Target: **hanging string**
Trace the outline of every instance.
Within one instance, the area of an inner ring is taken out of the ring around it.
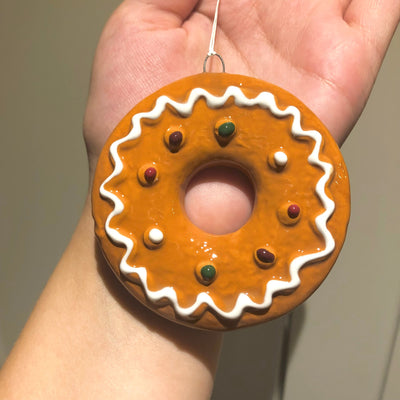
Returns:
[[[206,72],[207,62],[210,57],[216,56],[221,61],[222,67],[223,72],[225,72],[225,66],[224,62],[222,58],[215,50],[215,41],[218,22],[218,14],[219,10],[220,0],[217,0],[212,29],[208,53],[204,61],[203,68],[203,72]]]
[[[214,18],[212,29],[212,31],[209,48],[208,56],[211,56],[216,54],[214,47],[215,45],[215,41],[216,33],[218,22],[218,14],[219,10],[220,0],[217,0],[216,8]]]

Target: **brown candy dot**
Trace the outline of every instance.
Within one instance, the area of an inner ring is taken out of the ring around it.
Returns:
[[[178,131],[174,131],[176,132],[171,133],[169,137],[169,145],[172,147],[176,147],[180,146],[183,140],[183,136],[182,132]]]
[[[262,262],[265,263],[273,263],[275,260],[275,255],[267,250],[263,248],[261,248],[256,251],[257,258]]]
[[[293,204],[289,206],[287,212],[289,217],[293,219],[297,218],[299,216],[300,212],[300,208],[297,204]]]
[[[144,175],[146,182],[150,183],[149,184],[153,183],[157,175],[157,171],[154,167],[150,167],[145,170]]]
[[[171,153],[177,153],[183,146],[185,142],[185,131],[182,125],[174,125],[176,126],[171,126],[165,131],[164,136],[164,142]]]

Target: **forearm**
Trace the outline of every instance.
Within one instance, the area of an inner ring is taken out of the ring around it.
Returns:
[[[112,274],[96,248],[89,202],[88,202],[70,244],[49,281],[18,341],[0,375],[0,397],[10,399],[35,399],[108,398],[129,399],[134,398],[159,399],[205,399],[210,397],[220,344],[221,334],[192,330],[172,323],[157,316],[146,309],[129,295]]]

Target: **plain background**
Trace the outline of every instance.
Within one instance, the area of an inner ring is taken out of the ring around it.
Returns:
[[[348,238],[338,262],[325,283],[308,302],[293,313],[290,330],[284,330],[289,318],[283,318],[264,325],[227,334],[213,399],[279,399],[279,386],[285,371],[284,400],[356,399],[371,400],[394,400],[400,398],[400,342],[396,344],[400,307],[400,265],[399,261],[400,235],[400,156],[400,37],[399,32],[393,42],[369,103],[350,138],[342,148],[349,169],[352,187],[352,215]],[[87,166],[81,128],[88,88],[91,64],[99,34],[108,16],[119,2],[98,0],[60,2],[47,0],[37,0],[33,2],[0,2],[0,44],[1,64],[0,87],[1,155],[0,160],[1,182],[0,211],[1,215],[0,312],[0,363],[4,361],[23,326],[48,278],[67,244],[80,214],[87,189]]]

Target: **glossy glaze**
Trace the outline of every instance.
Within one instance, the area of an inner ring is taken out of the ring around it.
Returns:
[[[274,318],[290,310],[303,301],[318,287],[335,261],[344,239],[349,215],[349,189],[346,169],[338,148],[324,126],[298,99],[279,88],[256,79],[237,75],[204,73],[171,84],[138,104],[120,123],[106,144],[99,161],[93,189],[93,211],[96,223],[96,233],[108,262],[129,291],[152,309],[169,318],[188,325],[208,329],[230,329]],[[194,172],[214,162],[235,165],[251,178],[257,192],[252,218],[240,229],[230,234],[218,236],[203,232],[189,221],[182,206],[182,199],[186,185]],[[143,165],[157,165],[158,180],[155,185],[143,186],[135,178]],[[263,268],[253,255],[260,248],[273,249],[276,259],[270,268]],[[214,132],[223,120],[233,121],[235,132],[227,142],[218,140]],[[162,245],[148,246],[142,239],[150,227],[161,227],[164,237]],[[184,133],[185,145],[172,153],[166,137],[178,128]],[[199,265],[213,265],[217,272],[212,282],[205,285],[199,278]],[[301,217],[293,219],[286,214],[290,204],[301,205]],[[288,159],[285,163],[276,162],[276,152],[283,152]],[[285,223],[279,215],[284,210],[290,223]]]

